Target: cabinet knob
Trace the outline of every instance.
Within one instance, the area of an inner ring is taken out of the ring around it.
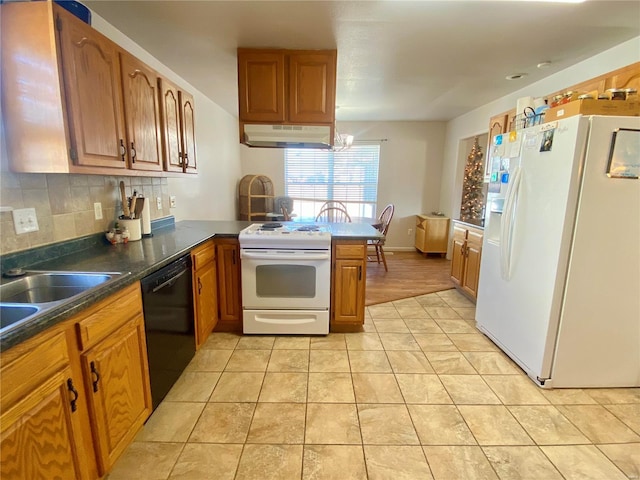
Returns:
[[[121,158],[124,163],[125,160],[126,150],[123,139],[120,139],[120,150]]]

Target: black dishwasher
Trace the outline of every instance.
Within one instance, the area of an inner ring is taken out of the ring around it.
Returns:
[[[150,379],[153,408],[155,409],[169,391],[195,354],[195,333],[193,309],[191,262],[190,255],[186,255],[141,280]]]

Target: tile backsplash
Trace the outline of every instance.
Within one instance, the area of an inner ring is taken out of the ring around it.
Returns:
[[[122,212],[119,184],[123,180],[128,197],[135,190],[151,201],[150,210],[152,220],[170,215],[169,191],[167,178],[143,177],[128,177],[69,174],[38,174],[16,173],[1,171],[0,176],[0,206],[3,207],[0,213],[0,255],[80,237],[108,230]],[[12,212],[8,209],[35,208],[39,231],[16,235]],[[103,220],[95,220],[94,205],[97,201],[102,204]],[[157,196],[162,198],[162,209],[158,209],[156,203]]]

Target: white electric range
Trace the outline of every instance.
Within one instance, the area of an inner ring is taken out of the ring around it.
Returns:
[[[243,332],[247,334],[328,334],[329,330],[331,245],[330,227],[325,224],[288,223],[269,222],[260,224],[253,224],[240,232],[239,236],[242,276]]]

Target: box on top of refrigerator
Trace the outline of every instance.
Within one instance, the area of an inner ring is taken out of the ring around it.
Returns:
[[[580,100],[575,100],[568,103],[551,108],[545,111],[544,118],[545,123],[580,114],[587,115],[604,115],[627,116],[640,116],[640,103],[636,100],[615,100],[593,99],[584,99]]]

